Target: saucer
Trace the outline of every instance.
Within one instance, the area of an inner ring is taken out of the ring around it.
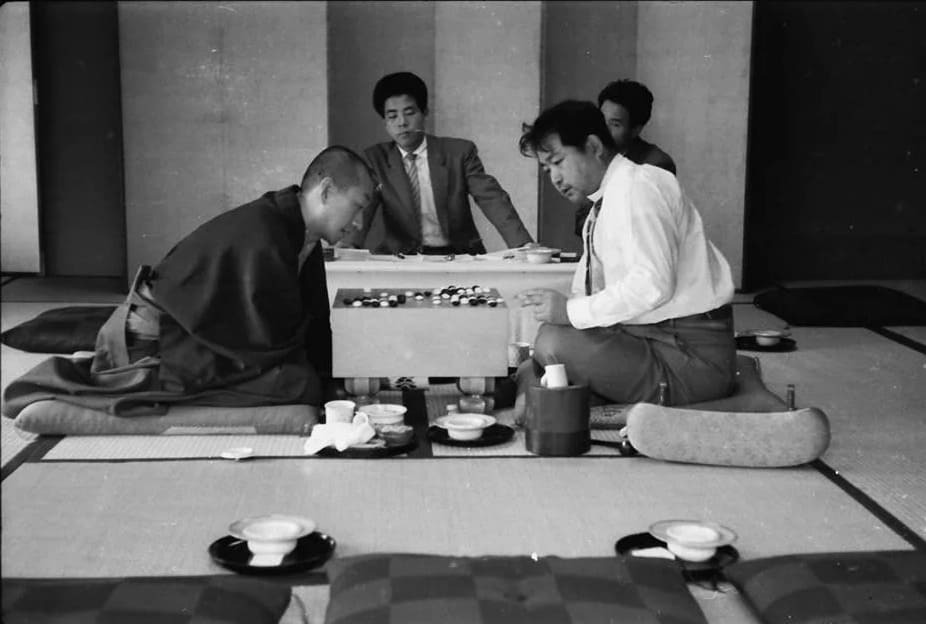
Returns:
[[[247,542],[232,535],[226,535],[213,542],[208,549],[210,556],[218,565],[238,573],[256,575],[280,575],[298,572],[315,568],[325,563],[335,550],[336,544],[334,539],[324,533],[312,532],[300,538],[294,550],[283,557],[282,562],[276,566],[251,566],[250,562],[253,555],[248,548]]]
[[[723,568],[739,560],[739,553],[731,544],[719,547],[713,557],[703,562],[694,562],[682,560],[669,553],[666,542],[655,537],[649,533],[638,533],[623,537],[615,543],[615,550],[618,555],[633,556],[634,551],[655,548],[665,549],[668,558],[674,559],[683,571],[683,575],[690,581],[708,581],[715,580]]]
[[[417,448],[417,439],[413,436],[410,441],[404,445],[371,444],[349,447],[343,451],[339,451],[332,447],[326,447],[320,450],[316,455],[322,457],[359,459],[382,458],[391,457],[409,452]]]
[[[508,426],[499,424],[494,424],[484,429],[481,437],[473,440],[458,440],[450,438],[448,430],[433,424],[428,430],[428,438],[432,441],[441,444],[458,447],[480,447],[497,445],[507,442],[512,439],[515,432],[514,429]]]
[[[699,548],[718,548],[729,544],[733,542],[737,539],[737,535],[730,529],[716,523],[696,520],[682,520],[674,519],[657,522],[649,527],[649,532],[658,539],[664,542],[674,541],[683,546],[689,546]],[[691,542],[685,541],[672,540],[666,532],[675,525],[694,525],[710,529],[717,532],[718,536],[715,540]]]
[[[254,456],[254,450],[250,447],[234,447],[221,452],[219,457],[226,459],[237,461],[250,458]]]

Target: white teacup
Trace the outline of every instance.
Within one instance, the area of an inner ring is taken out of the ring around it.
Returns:
[[[267,516],[247,519],[234,523],[230,528],[230,532],[235,536],[247,541],[247,545],[252,554],[250,565],[257,567],[268,567],[280,565],[284,557],[295,549],[299,538],[313,531],[316,525],[310,520],[296,517],[275,514]]]
[[[550,364],[545,366],[545,371],[540,380],[541,387],[552,388],[561,388],[569,386],[568,380],[564,364]]]
[[[666,533],[669,538],[667,549],[681,559],[694,562],[706,561],[712,557],[716,551],[715,543],[720,537],[720,532],[710,527],[693,524],[680,524],[666,528]]]
[[[353,420],[356,403],[348,400],[335,400],[324,403],[325,411],[326,423],[330,424],[335,423],[351,423]]]

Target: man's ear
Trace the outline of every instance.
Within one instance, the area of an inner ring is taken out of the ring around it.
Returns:
[[[329,196],[334,190],[334,184],[331,178],[326,176],[319,182],[320,196],[322,202],[326,202],[329,200]]]
[[[604,158],[605,149],[601,140],[596,134],[589,134],[586,140],[585,147],[585,152],[591,152],[591,154],[598,158]]]

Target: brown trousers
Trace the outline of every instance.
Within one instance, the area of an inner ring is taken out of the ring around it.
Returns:
[[[736,367],[736,356],[731,306],[723,306],[709,312],[650,325],[616,325],[609,327],[580,330],[571,326],[542,324],[535,341],[533,359],[524,363],[517,372],[519,392],[526,392],[527,387],[538,384],[545,364],[564,363],[570,383],[589,385],[593,403],[616,403],[657,402],[659,383],[666,382],[668,391],[666,401],[667,405],[682,405],[726,397],[733,392]]]

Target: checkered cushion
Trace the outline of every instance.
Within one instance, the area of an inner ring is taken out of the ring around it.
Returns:
[[[737,586],[763,621],[769,624],[785,623],[792,624],[828,623],[839,624],[921,624],[926,622],[926,551],[882,551],[855,553],[828,553],[781,556],[738,563],[724,570],[726,577]]]
[[[605,622],[668,624],[705,623],[704,617],[689,592],[676,566],[668,561],[608,558],[502,557],[463,558],[396,554],[351,557],[331,562],[328,567],[331,589],[326,624],[431,624],[438,622],[445,624],[477,623],[492,624],[600,623]]]
[[[211,577],[182,577],[103,579],[2,579],[2,619],[5,624],[41,623],[46,624],[77,624],[84,623],[107,624],[217,624],[224,623],[259,624],[279,622],[291,599],[291,588],[228,575]]]

